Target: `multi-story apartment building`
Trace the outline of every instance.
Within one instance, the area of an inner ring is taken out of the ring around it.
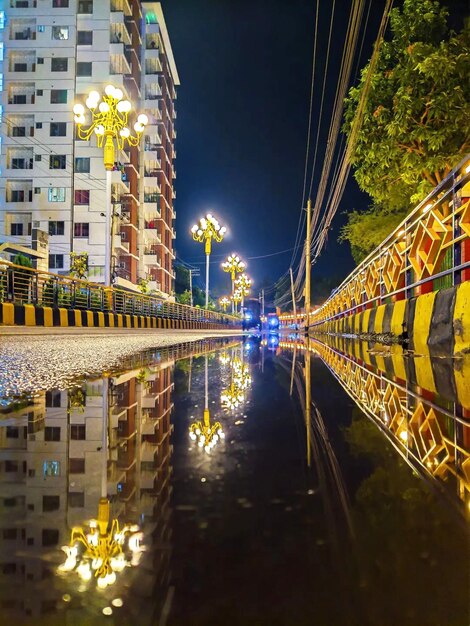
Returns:
[[[106,180],[102,149],[97,147],[94,139],[88,142],[77,140],[74,126],[72,110],[75,101],[83,102],[91,89],[102,92],[108,83],[120,88],[137,113],[145,112],[149,119],[140,147],[117,150],[115,169],[112,173],[112,273],[115,284],[131,289],[142,279],[147,279],[149,289],[171,296],[173,289],[173,269],[175,150],[175,90],[179,79],[160,3],[135,0],[11,0],[0,13],[0,94],[1,98],[0,191],[0,243],[7,241],[31,246],[31,229],[36,228],[49,232],[49,271],[68,274],[71,252],[88,252],[89,280],[104,282],[106,205]]]

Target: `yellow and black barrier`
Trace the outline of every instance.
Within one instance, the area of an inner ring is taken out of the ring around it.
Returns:
[[[186,320],[167,318],[87,310],[46,307],[41,307],[29,304],[0,303],[0,325],[38,326],[47,327],[82,327],[105,328],[184,329],[229,329],[228,325],[206,321],[191,322]]]
[[[429,354],[433,356],[457,353],[466,353],[470,351],[470,280],[458,286],[382,305],[354,314],[316,324],[310,327],[311,332],[322,334],[354,335],[367,338],[389,334],[408,339],[408,346],[419,354]]]

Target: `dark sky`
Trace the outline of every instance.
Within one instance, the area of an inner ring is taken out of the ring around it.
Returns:
[[[229,278],[217,266],[227,254],[236,251],[246,258],[269,254],[291,248],[294,244],[302,195],[314,28],[315,3],[311,0],[161,0],[181,81],[177,103],[177,222],[176,248],[180,258],[193,263],[204,262],[203,246],[192,241],[189,230],[200,215],[211,210],[231,233],[223,243],[215,246],[210,282],[222,291]],[[333,274],[343,278],[353,267],[348,245],[336,243],[339,224],[344,222],[344,210],[368,205],[368,197],[360,193],[355,182],[351,180],[346,190],[326,248],[314,271],[314,276]],[[324,130],[327,130],[351,0],[337,0],[331,70],[326,94]],[[289,267],[291,252],[262,259],[250,260],[248,272],[258,286],[267,276],[273,281]],[[362,58],[365,63],[369,57],[384,5],[383,0],[373,0]],[[331,3],[321,3],[318,44],[319,61],[324,61]],[[324,73],[320,64],[321,73],[316,80],[319,88]],[[320,88],[313,109],[319,110]],[[201,264],[201,285],[204,274]]]

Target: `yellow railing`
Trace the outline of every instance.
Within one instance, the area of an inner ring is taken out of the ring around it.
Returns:
[[[334,291],[322,306],[309,314],[309,325],[314,325],[388,302],[407,298],[444,287],[456,285],[470,278],[470,156],[467,156],[406,218]]]
[[[182,320],[192,322],[206,322],[236,326],[240,326],[240,319],[231,315],[172,302],[150,295],[132,293],[118,288],[106,288],[96,283],[19,266],[0,259],[0,302],[10,302],[16,304],[33,304],[37,306],[58,307],[69,309],[81,309],[123,314],[138,315]]]

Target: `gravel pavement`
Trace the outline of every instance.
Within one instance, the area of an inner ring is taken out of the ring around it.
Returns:
[[[88,329],[48,329],[33,327],[0,327],[0,398],[29,394],[36,391],[68,387],[75,379],[85,376],[98,376],[105,370],[117,368],[122,359],[147,349],[164,347],[211,337],[225,337],[240,334],[223,331],[155,330],[149,329],[132,330]]]

